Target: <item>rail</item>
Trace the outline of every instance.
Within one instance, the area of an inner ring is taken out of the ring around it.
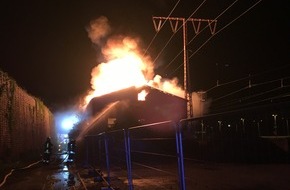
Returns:
[[[99,146],[99,155],[105,155],[102,160],[105,160],[105,169],[107,173],[108,185],[110,185],[111,165],[112,160],[111,155],[118,151],[124,152],[123,156],[125,156],[120,160],[125,160],[126,165],[128,188],[130,190],[134,190],[134,176],[141,178],[140,175],[134,174],[132,166],[133,165],[168,174],[175,177],[178,172],[178,185],[180,190],[186,190],[183,157],[183,153],[181,129],[180,125],[175,123],[171,121],[163,121],[154,123],[126,128],[99,133],[95,138],[102,141],[103,148]],[[140,162],[140,160],[132,161],[132,154],[145,155],[164,157],[168,157],[176,159],[177,166],[177,171],[167,171],[163,169],[159,169]],[[138,142],[150,142],[171,141],[175,139],[175,154],[168,154],[160,153],[149,151],[142,151],[136,149]],[[158,128],[168,130],[168,126],[170,128],[171,134],[167,134],[171,137],[144,137],[144,134],[150,135],[155,134],[154,129]],[[122,142],[122,146],[114,148],[113,153],[109,149],[109,140],[116,140],[116,134],[118,134],[118,142]],[[135,143],[134,149],[136,150],[132,150],[132,143]],[[88,163],[89,152],[87,155],[87,159],[86,163]],[[114,158],[118,157],[123,154],[119,154]],[[85,144],[89,147],[89,142]],[[151,127],[152,131],[148,130]],[[103,149],[103,154],[101,152]]]
[[[176,123],[172,121],[164,121],[114,130],[107,131],[94,136],[87,136],[86,141],[90,138],[94,138],[94,142],[98,142],[98,145],[93,143],[86,143],[87,148],[86,162],[92,162],[91,159],[101,168],[106,171],[109,187],[111,184],[111,175],[115,173],[114,169],[115,165],[124,170],[128,189],[133,190],[140,180],[149,179],[160,189],[175,189],[186,190],[186,187],[193,188],[186,183],[198,180],[198,176],[185,176],[185,165],[192,166],[195,164],[199,164],[219,162],[231,162],[254,163],[261,162],[265,163],[274,161],[289,162],[290,154],[282,151],[277,152],[277,149],[281,150],[281,147],[275,146],[283,144],[281,140],[289,140],[289,118],[287,114],[277,117],[280,120],[273,121],[272,115],[261,115],[257,120],[257,117],[253,118],[251,113],[246,112],[242,113],[231,112],[229,113],[215,114],[207,116],[196,118],[183,119]],[[148,177],[146,172],[149,171],[157,178],[164,175],[168,183],[161,184]],[[278,133],[272,138],[267,138],[274,128]],[[177,179],[178,183],[174,184],[169,180],[173,178]],[[91,149],[98,152],[94,154]],[[272,124],[278,124],[276,128]],[[187,137],[188,133],[193,136]]]

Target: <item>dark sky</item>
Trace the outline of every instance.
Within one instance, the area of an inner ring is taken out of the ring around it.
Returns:
[[[104,15],[108,18],[114,34],[122,34],[140,37],[143,41],[142,45],[145,50],[156,33],[152,21],[152,16],[167,16],[178,0],[131,0],[115,1],[109,0],[105,1],[95,0],[74,1],[62,0],[14,1],[1,2],[0,10],[1,14],[0,21],[1,55],[0,68],[9,74],[23,88],[33,95],[39,98],[54,111],[59,108],[72,103],[90,89],[90,75],[92,68],[98,64],[97,60],[99,49],[91,44],[86,28],[92,20]],[[251,10],[230,25],[214,37],[192,56],[190,60],[191,86],[192,90],[208,89],[216,83],[217,78],[222,81],[234,80],[241,77],[283,67],[283,71],[287,73],[289,69],[289,43],[290,7],[287,0],[278,1],[262,1]],[[182,62],[182,56],[178,56],[177,60],[170,62],[182,49],[182,34],[180,30],[156,60],[156,73],[164,77],[178,77],[182,83],[183,67],[177,68]],[[222,1],[212,0],[207,2],[191,17],[213,19],[234,2],[234,0],[228,0]],[[258,1],[248,0],[240,0],[218,19],[217,31],[236,18]],[[169,23],[166,23],[153,42],[148,51],[154,60],[172,34]],[[203,1],[181,0],[171,16],[187,18]],[[205,29],[204,33],[194,39],[188,46],[191,53],[195,52],[210,36],[209,29]],[[192,39],[194,33],[190,22],[188,28],[188,39]]]

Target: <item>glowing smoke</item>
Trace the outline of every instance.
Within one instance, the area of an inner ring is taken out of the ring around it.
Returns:
[[[83,101],[79,107],[83,109],[80,111],[69,111],[60,116],[56,116],[57,120],[65,120],[66,124],[70,124],[66,130],[68,131],[74,128],[72,127],[84,119],[84,116],[80,116],[92,98],[104,95],[109,93],[127,88],[132,86],[139,87],[144,85],[148,85],[163,91],[180,97],[185,99],[185,93],[181,86],[179,86],[177,78],[169,79],[162,78],[160,75],[155,75],[153,62],[149,56],[145,56],[140,46],[141,43],[139,38],[119,35],[117,36],[109,36],[110,32],[112,31],[107,18],[103,16],[90,22],[90,24],[87,28],[88,36],[91,40],[93,44],[101,48],[101,52],[105,62],[100,63],[93,68],[91,74],[91,89],[85,96]],[[204,103],[200,101],[201,99],[196,94],[192,94],[193,104],[193,112],[197,115],[202,115],[204,111]],[[91,125],[91,124],[98,121],[101,116],[96,118],[98,119],[84,123],[82,127],[86,132]],[[146,92],[143,92],[139,95],[146,101]],[[111,106],[104,110],[102,115],[112,108]],[[60,122],[56,124],[63,130],[64,130]],[[73,116],[78,114],[78,117]],[[69,121],[65,119],[70,118]]]
[[[158,75],[154,77],[154,66],[150,56],[144,56],[144,52],[141,51],[140,44],[140,39],[126,36],[113,36],[106,40],[106,44],[102,48],[102,54],[106,61],[99,64],[94,68],[92,69],[91,76],[92,74],[91,83],[91,90],[85,98],[82,108],[85,108],[92,98],[104,95],[116,91],[133,86],[138,87],[145,85],[149,85],[164,91],[175,95],[184,98],[184,92],[180,86],[179,88],[177,77],[171,80],[165,79]],[[100,45],[100,39],[104,39],[110,30],[111,30],[106,17],[100,17],[98,20],[92,21],[90,26],[87,30],[90,38],[95,45]]]
[[[99,63],[93,68],[91,74],[91,89],[83,99],[83,101],[79,107],[84,110],[92,98],[104,95],[109,93],[127,88],[132,86],[139,87],[144,85],[148,85],[163,91],[180,97],[185,99],[185,93],[181,86],[179,86],[177,78],[170,79],[166,79],[154,74],[154,64],[149,56],[145,56],[140,45],[141,43],[139,38],[119,35],[117,36],[108,36],[112,30],[106,17],[103,16],[90,22],[90,24],[86,29],[89,37],[94,45],[96,45],[101,48],[101,52],[105,62]],[[204,111],[204,105],[196,95],[197,94],[192,94],[193,104],[193,112],[197,115],[201,115]],[[142,99],[146,101],[146,93],[143,93]],[[79,123],[83,118],[79,118]],[[82,112],[76,112],[78,115]],[[73,120],[69,120],[69,124]]]
[[[183,89],[179,86],[178,85],[178,79],[176,78],[170,79],[172,80],[167,79],[163,79],[160,75],[156,75],[152,81],[151,79],[148,83],[148,85],[152,86],[156,88],[161,89],[166,92],[168,92],[175,95],[180,97],[183,98],[185,97],[185,93]]]
[[[89,26],[87,28],[88,36],[94,44],[99,45],[100,45],[101,39],[107,36],[111,30],[110,26],[106,17],[103,16],[95,20],[93,20],[91,21]]]

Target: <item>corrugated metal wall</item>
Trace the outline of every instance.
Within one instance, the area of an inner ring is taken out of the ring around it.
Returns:
[[[42,154],[43,144],[47,136],[54,136],[54,119],[52,114],[49,109],[45,106],[41,100],[28,94],[25,90],[18,86],[16,82],[0,69],[0,160],[17,160]]]

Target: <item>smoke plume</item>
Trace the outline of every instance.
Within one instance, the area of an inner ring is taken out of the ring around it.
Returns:
[[[107,36],[111,30],[108,20],[105,16],[102,16],[95,20],[93,20],[91,21],[89,26],[87,28],[88,36],[94,44],[99,45],[100,45],[101,39]]]

